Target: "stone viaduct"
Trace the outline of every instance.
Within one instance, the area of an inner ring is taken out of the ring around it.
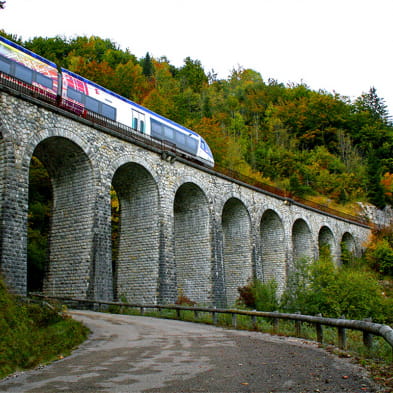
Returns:
[[[0,87],[0,214],[1,270],[8,284],[19,294],[27,293],[27,247],[29,168],[32,157],[36,156],[47,168],[53,189],[53,207],[49,240],[49,267],[44,280],[44,293],[104,300],[124,298],[131,302],[154,303],[174,302],[180,293],[200,304],[223,306],[233,304],[238,294],[237,289],[253,276],[265,281],[275,278],[282,292],[288,273],[294,260],[302,257],[317,258],[322,244],[328,244],[335,259],[340,264],[341,245],[358,254],[371,231],[367,226],[313,209],[289,199],[268,193],[181,159],[171,160],[159,149],[133,142],[111,130],[37,100]],[[111,190],[115,190],[119,199],[121,223],[118,257],[112,264],[111,227]]]

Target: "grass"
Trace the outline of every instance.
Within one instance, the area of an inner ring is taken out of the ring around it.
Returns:
[[[41,304],[27,303],[8,292],[1,277],[0,279],[0,378],[1,379],[14,372],[35,367],[66,356],[77,346],[86,339],[89,332],[87,328],[67,316],[60,304],[52,303]]]

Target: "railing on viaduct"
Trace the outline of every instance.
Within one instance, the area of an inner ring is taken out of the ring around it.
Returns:
[[[227,309],[211,308],[195,306],[191,307],[187,306],[179,305],[135,304],[131,303],[100,301],[58,296],[52,296],[35,293],[30,293],[31,298],[45,299],[51,299],[64,302],[76,308],[80,308],[83,305],[99,310],[102,307],[106,307],[115,306],[120,308],[131,308],[138,309],[142,316],[146,309],[161,310],[176,310],[179,320],[181,311],[192,311],[197,319],[200,313],[206,313],[211,315],[211,321],[216,326],[218,322],[218,314],[228,314],[232,316],[232,327],[237,328],[237,316],[246,316],[250,317],[253,328],[257,328],[257,318],[267,318],[271,319],[273,326],[273,331],[277,333],[280,320],[289,320],[295,323],[296,336],[301,337],[301,323],[307,323],[315,326],[317,339],[319,343],[324,343],[324,337],[323,326],[327,326],[337,328],[337,340],[339,349],[345,349],[347,345],[346,340],[346,329],[355,330],[363,332],[363,343],[370,350],[372,346],[372,337],[377,336],[382,337],[391,347],[393,352],[393,329],[387,325],[375,323],[368,321],[328,318],[320,316],[313,316],[298,314],[292,314],[276,312],[253,311],[233,309]]]
[[[30,85],[18,79],[0,72],[0,85],[6,90],[12,94],[21,94],[29,96],[62,109],[70,112],[98,126],[111,130],[112,133],[118,137],[137,144],[141,144],[146,148],[155,150],[169,154],[169,158],[182,157],[183,153],[174,145],[167,142],[158,140],[142,134],[131,128],[101,116],[93,112],[87,111],[78,105],[63,98],[59,100],[56,96],[45,91],[35,86]],[[296,196],[289,192],[259,181],[227,168],[222,167],[216,164],[214,170],[192,163],[201,169],[221,177],[223,176],[242,183],[246,186],[255,188],[263,192],[282,199],[290,203],[302,206],[367,227],[372,226],[366,218],[358,216],[351,215],[339,210]]]

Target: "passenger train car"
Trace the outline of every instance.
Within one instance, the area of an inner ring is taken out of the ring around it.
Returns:
[[[49,97],[65,103],[65,107],[81,115],[86,111],[95,113],[108,119],[125,125],[140,133],[155,139],[162,140],[173,144],[188,157],[210,167],[214,167],[214,159],[211,151],[205,140],[198,134],[125,98],[70,71],[59,67],[54,63],[0,36],[0,72],[13,77],[33,87]]]

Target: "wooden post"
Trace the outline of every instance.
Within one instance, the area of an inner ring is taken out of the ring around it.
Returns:
[[[198,310],[194,310],[194,315],[195,319],[198,319],[199,315]]]
[[[213,311],[212,314],[212,320],[214,325],[217,325],[218,321],[217,317],[217,313]]]
[[[235,329],[237,326],[237,314],[233,313],[232,314],[232,325]]]
[[[252,316],[252,325],[254,330],[257,330],[257,319],[256,315],[252,315],[251,318]]]
[[[143,317],[144,313],[144,307],[140,307],[140,313]]]
[[[181,310],[180,309],[176,309],[177,318],[180,319],[181,317]]]
[[[317,341],[322,344],[323,342],[323,328],[321,324],[320,323],[316,323],[315,325],[316,329]],[[322,317],[322,314],[319,314],[316,316],[321,317]]]
[[[295,333],[297,337],[300,337],[301,335],[301,321],[297,320],[295,320],[295,332],[297,333]],[[300,314],[299,310],[297,313],[296,311],[296,314]]]
[[[363,342],[367,349],[370,350],[372,349],[373,341],[373,336],[371,333],[364,331],[363,332]],[[371,318],[369,318],[365,319],[366,322],[370,322],[372,321]]]
[[[346,349],[346,329],[342,327],[338,327],[338,345],[340,349]],[[341,319],[345,319],[345,316],[342,316]]]
[[[278,333],[279,329],[279,319],[277,318],[273,318],[273,331],[274,333]]]

